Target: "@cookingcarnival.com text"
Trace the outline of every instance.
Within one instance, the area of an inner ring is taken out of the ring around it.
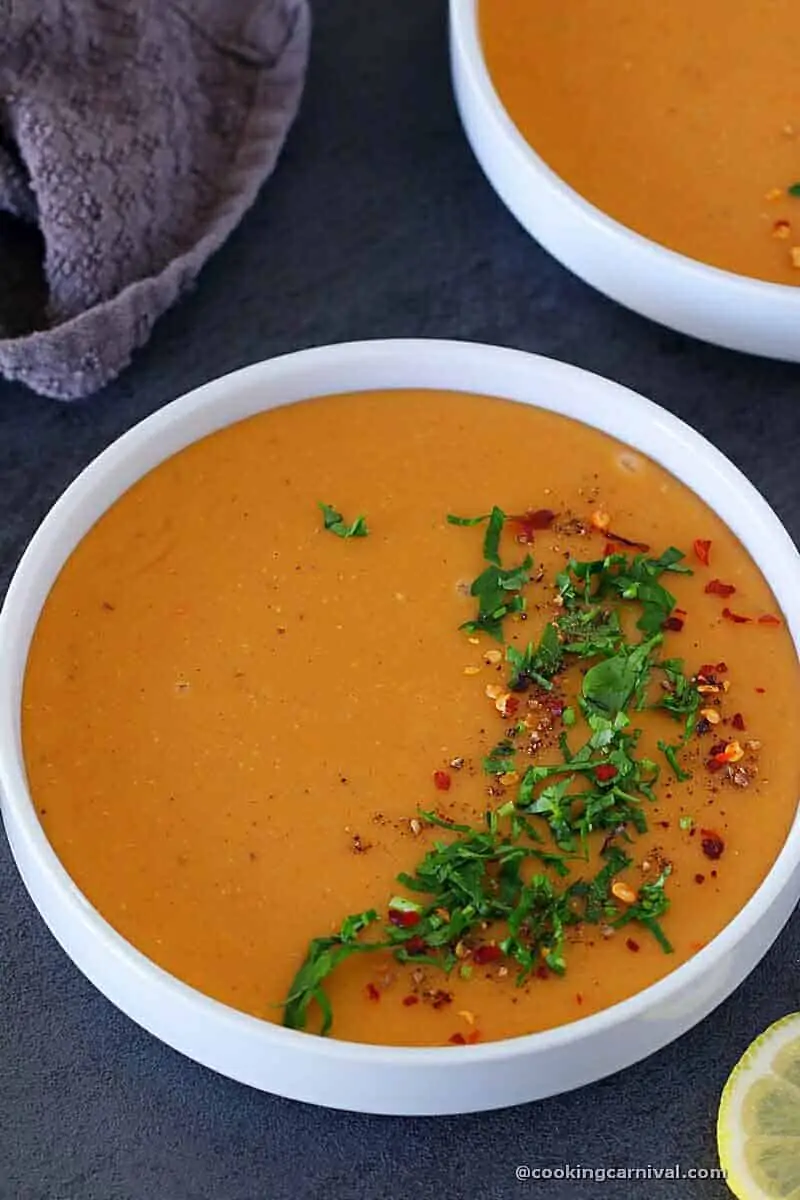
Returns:
[[[615,1180],[685,1180],[726,1179],[726,1171],[720,1167],[686,1167],[679,1163],[662,1166],[651,1164],[634,1166],[566,1164],[543,1166],[520,1164],[514,1169],[518,1181],[542,1181],[589,1180],[600,1183]]]

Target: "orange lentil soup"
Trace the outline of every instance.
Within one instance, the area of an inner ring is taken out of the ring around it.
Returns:
[[[320,1030],[319,994],[297,972],[339,950],[344,918],[376,910],[362,931],[344,928],[344,941],[392,941],[388,948],[348,954],[322,982],[338,1038],[406,1045],[497,1039],[559,1025],[621,1001],[687,960],[732,918],[767,874],[791,825],[798,793],[798,679],[797,657],[766,582],[730,531],[695,495],[658,466],[601,433],[545,411],[477,395],[411,391],[331,396],[266,412],[194,444],[143,478],[102,517],[67,561],[43,609],[31,647],[23,698],[24,753],[34,801],[53,848],[81,890],[118,932],[163,968],[214,998],[265,1019]],[[424,864],[453,884],[427,894],[395,879]],[[597,564],[588,603],[569,566],[569,557]],[[689,574],[652,565],[672,545],[685,552]],[[498,504],[492,520],[459,528],[446,516],[485,517]],[[620,588],[644,589],[650,605],[621,597]],[[483,586],[499,579],[505,613]]]
[[[744,275],[790,285],[800,284],[800,186],[800,123],[800,93],[796,84],[800,51],[800,7],[791,0],[735,0],[674,0],[669,4],[619,0],[480,0],[480,27],[486,60],[496,91],[516,126],[552,169],[593,204],[637,232],[687,256]]]

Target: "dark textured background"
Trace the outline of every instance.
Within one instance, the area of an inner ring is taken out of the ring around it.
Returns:
[[[448,81],[444,5],[433,0],[319,1],[306,102],[277,173],[240,229],[203,274],[197,292],[160,323],[151,342],[119,382],[82,406],[62,406],[0,382],[0,594],[33,529],[62,489],[92,457],[134,422],[193,386],[248,362],[298,347],[344,339],[398,335],[458,337],[502,343],[566,359],[640,390],[709,436],[746,472],[800,539],[800,367],[763,362],[696,344],[627,313],[573,279],[521,232],[482,178],[461,133]],[[714,1122],[720,1087],[751,1037],[798,1004],[800,924],[796,917],[770,954],[730,1001],[679,1042],[625,1073],[566,1097],[494,1114],[444,1119],[386,1119],[327,1112],[253,1092],[186,1061],[134,1026],[92,989],[55,944],[28,900],[2,839],[0,848],[0,1196],[4,1200],[307,1200],[324,1197],[401,1200],[504,1197],[719,1198],[728,1193],[720,1182],[517,1183],[517,1163],[715,1166]]]

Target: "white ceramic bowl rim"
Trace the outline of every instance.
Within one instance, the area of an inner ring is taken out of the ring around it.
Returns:
[[[765,880],[740,912],[704,949],[656,983],[620,1003],[555,1029],[495,1042],[458,1048],[404,1048],[347,1042],[290,1030],[227,1007],[174,978],[132,947],[90,905],[62,866],[40,826],[27,786],[21,746],[20,715],[21,690],[30,637],[40,609],[30,599],[43,573],[52,581],[76,543],[64,546],[63,532],[76,508],[96,506],[98,490],[114,500],[142,473],[126,478],[126,463],[143,445],[158,448],[149,456],[153,466],[204,434],[181,439],[181,428],[191,414],[200,414],[207,433],[259,410],[252,404],[236,410],[235,399],[257,384],[266,408],[344,389],[323,382],[349,363],[356,363],[366,382],[349,390],[407,387],[451,387],[455,361],[463,377],[476,380],[475,389],[500,396],[523,391],[532,374],[547,381],[549,401],[535,403],[575,417],[615,436],[666,465],[679,478],[693,474],[699,495],[721,497],[737,518],[729,521],[767,577],[780,603],[796,647],[800,646],[800,558],[789,536],[760,494],[716,448],[678,419],[634,392],[574,367],[514,350],[465,342],[399,339],[332,345],[296,352],[242,369],[203,386],[164,407],[119,438],[80,474],[56,503],[26,549],[0,611],[0,645],[5,649],[0,669],[0,798],[37,869],[54,880],[61,906],[86,928],[107,956],[162,990],[189,1019],[213,1018],[216,1025],[245,1029],[264,1049],[285,1050],[315,1041],[314,1056],[342,1065],[359,1061],[377,1065],[442,1064],[507,1060],[535,1047],[553,1049],[615,1030],[658,1003],[665,1003],[714,970],[787,885],[800,853],[800,817],[796,816],[785,844]],[[292,396],[294,376],[311,374],[321,382],[312,392],[305,381]],[[479,384],[496,374],[506,382],[496,392]],[[381,383],[402,374],[406,383]]]
[[[687,256],[642,235],[614,218],[588,201],[549,166],[524,137],[512,119],[495,88],[484,56],[480,37],[478,12],[479,0],[450,0],[450,22],[457,29],[461,48],[465,52],[471,73],[471,82],[492,114],[503,136],[514,145],[517,154],[527,161],[527,166],[543,176],[564,201],[578,209],[589,223],[636,247],[640,255],[650,256],[655,266],[670,264],[681,271],[687,285],[693,278],[706,280],[715,277],[742,305],[767,298],[796,296],[800,305],[800,288],[745,276]]]

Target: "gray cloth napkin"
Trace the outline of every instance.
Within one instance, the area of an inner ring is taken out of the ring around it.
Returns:
[[[157,318],[192,284],[204,263],[236,226],[273,168],[301,99],[311,22],[306,0],[29,0],[0,0],[0,210],[12,215],[13,236],[4,235],[0,257],[0,297],[13,312],[14,290],[31,265],[29,224],[39,228],[45,302],[33,328],[0,327],[0,373],[46,395],[66,400],[89,395],[118,374],[148,337]]]

